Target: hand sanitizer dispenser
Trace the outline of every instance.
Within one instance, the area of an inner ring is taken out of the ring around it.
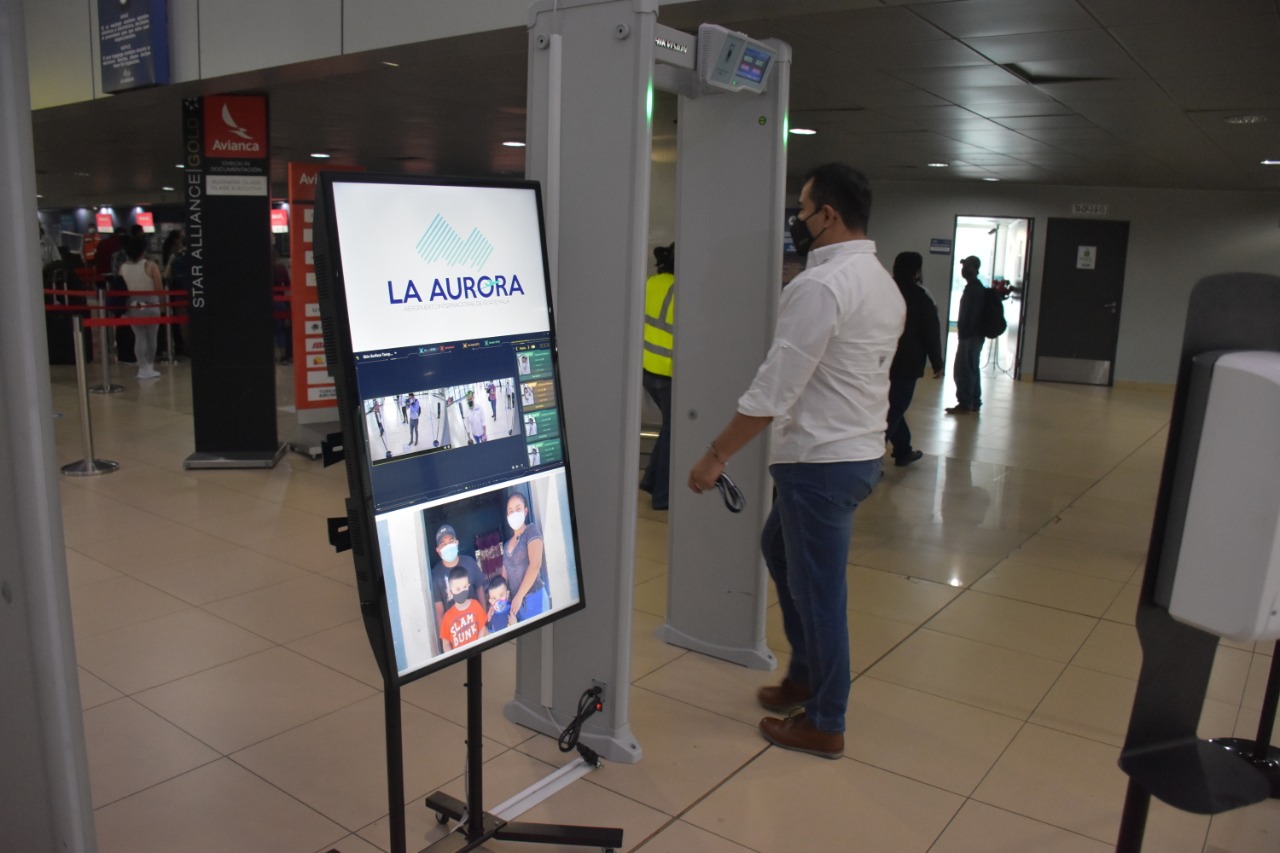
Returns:
[[[1242,641],[1280,639],[1280,353],[1263,351],[1205,353],[1195,359],[1186,423],[1190,425],[1195,414],[1191,407],[1204,405],[1197,444],[1194,427],[1186,428],[1178,464],[1157,598],[1175,619],[1220,636]],[[1174,515],[1185,506],[1185,520],[1178,530]]]

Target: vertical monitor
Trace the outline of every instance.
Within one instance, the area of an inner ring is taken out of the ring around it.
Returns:
[[[321,174],[316,213],[316,268],[327,358],[336,383],[351,493],[349,513],[358,582],[368,633],[385,676],[402,683],[557,619],[584,606],[538,184],[525,181],[475,181],[350,173]]]

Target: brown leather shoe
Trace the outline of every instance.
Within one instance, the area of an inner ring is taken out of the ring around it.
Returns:
[[[771,717],[764,717],[759,724],[761,732],[769,742],[782,748],[805,753],[829,759],[837,759],[844,756],[844,736],[842,732],[825,732],[814,727],[807,719],[804,712],[793,717],[782,719]]]
[[[762,687],[758,691],[757,695],[760,705],[766,710],[779,714],[788,714],[800,707],[811,697],[811,691],[807,685],[802,685],[785,678],[780,684]]]

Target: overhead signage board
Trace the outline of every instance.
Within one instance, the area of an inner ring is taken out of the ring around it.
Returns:
[[[167,14],[167,0],[98,0],[98,20],[102,90],[107,93],[116,93],[144,87],[168,84],[170,80],[169,50]]]

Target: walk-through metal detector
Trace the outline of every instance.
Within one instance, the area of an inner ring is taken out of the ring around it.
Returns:
[[[748,500],[748,511],[732,516],[714,495],[696,496],[682,488],[686,472],[731,415],[769,345],[781,276],[789,49],[783,42],[754,43],[771,63],[762,93],[714,92],[695,73],[698,39],[657,24],[658,0],[547,0],[531,7],[526,172],[543,183],[564,393],[587,607],[580,613],[519,642],[515,696],[505,709],[510,721],[554,735],[575,715],[578,697],[595,683],[604,685],[605,710],[588,721],[580,740],[611,761],[636,762],[643,754],[628,722],[644,284],[646,267],[653,87],[679,93],[677,225],[677,324],[674,368],[668,620],[659,635],[669,642],[760,669],[776,665],[765,643],[765,576],[757,542],[770,501],[766,441],[757,441],[734,457],[730,471]],[[727,57],[728,53],[702,62],[704,71]],[[722,31],[714,46],[728,50]]]

